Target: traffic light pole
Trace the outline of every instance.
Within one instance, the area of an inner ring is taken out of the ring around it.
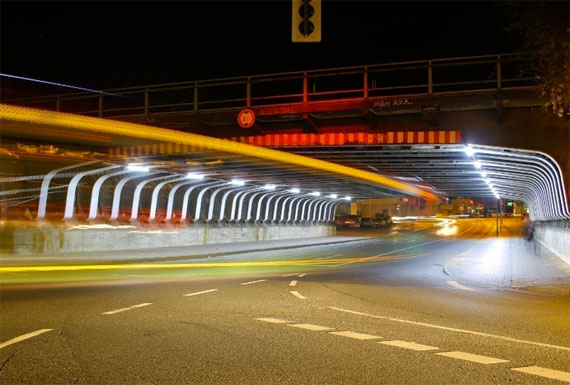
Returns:
[[[499,235],[499,201],[497,198],[497,238]]]

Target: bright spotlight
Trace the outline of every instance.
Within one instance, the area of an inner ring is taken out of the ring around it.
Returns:
[[[191,172],[189,172],[188,174],[187,172],[186,178],[191,179],[198,180],[202,180],[204,179],[204,175]]]
[[[349,201],[351,201],[351,197],[350,196],[346,196],[342,199]]]
[[[287,191],[293,193],[297,194],[300,193],[300,189],[296,188],[293,188],[291,189]]]
[[[312,192],[308,195],[316,196],[320,196],[321,194],[321,193],[317,191],[314,191]]]
[[[336,194],[331,194],[327,197],[334,199],[338,198],[338,195]]]
[[[473,165],[478,169],[479,169],[483,166],[482,165],[480,161],[477,161],[473,162]]]
[[[485,178],[487,175],[488,174],[484,171],[483,171],[481,172],[480,173],[481,177]]]
[[[148,172],[151,169],[147,166],[144,166],[140,164],[129,164],[128,163],[127,170],[132,171]]]
[[[473,148],[468,145],[462,150],[466,153],[466,155],[470,156],[470,157],[474,155],[475,151],[474,152]]]
[[[238,186],[242,186],[245,185],[245,181],[237,179],[232,179],[230,183],[230,184]]]
[[[276,186],[277,185],[271,184],[267,184],[263,186],[263,189],[268,190],[275,190]]]

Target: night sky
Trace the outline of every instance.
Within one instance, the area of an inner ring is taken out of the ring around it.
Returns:
[[[511,52],[521,48],[520,38],[506,31],[506,2],[431,2],[337,1],[323,0],[322,43],[291,43],[291,1],[180,2],[1,2],[1,72],[96,89],[100,89],[231,76],[421,59]],[[32,88],[21,88],[21,82],[9,82],[4,79],[2,85],[11,87],[13,95],[30,92]]]

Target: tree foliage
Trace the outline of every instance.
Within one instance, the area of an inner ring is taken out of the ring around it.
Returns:
[[[549,1],[529,2],[514,1],[506,3],[506,13],[510,21],[508,29],[514,32],[521,34],[525,42],[525,49],[535,51],[537,54],[530,68],[537,78],[538,82],[540,95],[547,99],[545,108],[556,116],[570,118],[570,7],[568,1]]]

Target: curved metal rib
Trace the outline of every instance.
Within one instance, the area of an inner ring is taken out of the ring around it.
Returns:
[[[63,219],[72,219],[74,214],[75,194],[77,186],[80,180],[85,176],[90,175],[97,174],[113,169],[117,168],[122,166],[109,166],[99,169],[91,170],[79,173],[73,177],[69,183],[66,199],[65,211]]]
[[[50,171],[49,173],[45,175],[42,181],[38,206],[38,211],[36,219],[41,219],[45,218],[47,205],[47,200],[49,193],[49,186],[52,179],[60,172],[68,170],[75,168],[86,166],[92,164],[100,162],[98,161],[92,161],[90,162],[68,166]]]

